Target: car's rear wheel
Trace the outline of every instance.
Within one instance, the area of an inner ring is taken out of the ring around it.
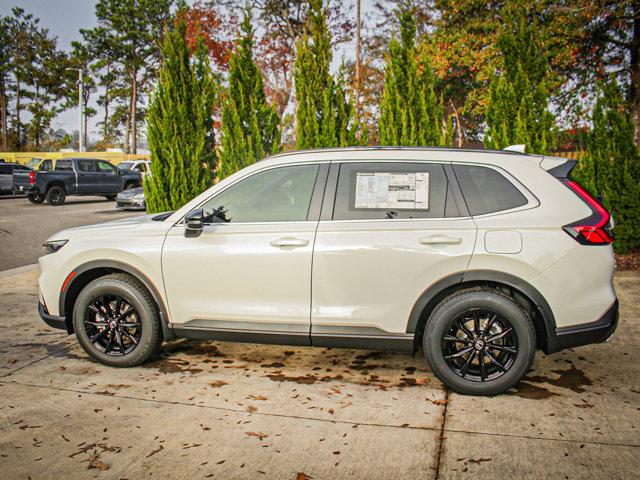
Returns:
[[[63,187],[59,186],[51,186],[47,192],[46,196],[46,200],[48,204],[56,206],[61,205],[65,202],[66,197],[66,193]]]
[[[423,342],[426,357],[433,371],[446,386],[459,393],[471,395],[497,395],[516,385],[529,370],[533,361],[536,343],[535,330],[528,315],[511,297],[497,290],[478,288],[455,293],[444,299],[432,312],[425,327]]]
[[[40,194],[28,194],[27,197],[28,201],[34,204],[42,204],[45,200],[45,196]]]
[[[144,363],[154,355],[162,344],[162,332],[157,308],[152,298],[145,288],[132,276],[125,274],[113,274],[93,280],[79,294],[73,309],[73,323],[76,336],[81,346],[89,355],[102,364],[117,367],[132,367]]]

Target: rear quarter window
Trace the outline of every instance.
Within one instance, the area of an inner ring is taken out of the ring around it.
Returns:
[[[488,167],[465,165],[454,165],[454,171],[471,215],[474,216],[507,210],[519,207],[527,204],[527,198],[504,176],[498,171]]]
[[[4,165],[0,164],[0,174],[7,175],[8,175],[12,174],[12,170],[11,166],[7,165]]]
[[[56,162],[55,169],[57,171],[72,171],[73,169],[71,160],[59,160]]]

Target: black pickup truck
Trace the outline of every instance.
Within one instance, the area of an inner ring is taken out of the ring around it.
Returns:
[[[109,200],[114,200],[119,192],[123,190],[142,186],[142,180],[140,172],[126,171],[121,171],[107,161],[103,160],[80,158],[56,159],[55,164],[43,162],[38,169],[30,172],[14,172],[13,181],[13,188],[15,193],[26,193],[29,201],[33,203],[41,203],[45,201],[52,205],[59,205],[63,204],[67,195],[85,195],[104,196]]]

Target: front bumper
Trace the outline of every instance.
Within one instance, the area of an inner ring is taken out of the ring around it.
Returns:
[[[139,200],[125,199],[117,198],[116,201],[116,209],[146,210],[146,200]]]
[[[38,312],[42,320],[49,326],[53,328],[65,330],[69,332],[65,317],[55,316],[49,314],[46,308],[42,302],[39,302],[38,308]]]
[[[619,314],[619,303],[617,299],[612,305],[597,321],[587,324],[576,326],[564,327],[556,329],[555,338],[551,339],[549,347],[549,353],[590,344],[606,342],[615,332],[618,324]]]

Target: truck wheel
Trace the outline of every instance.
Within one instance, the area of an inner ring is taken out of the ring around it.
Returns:
[[[425,355],[436,376],[448,387],[461,394],[490,396],[499,394],[516,385],[529,370],[533,362],[536,342],[535,330],[527,313],[509,296],[495,289],[476,288],[456,292],[447,297],[433,310],[426,324],[423,340]]]
[[[47,192],[46,196],[46,200],[48,204],[56,206],[61,205],[65,202],[66,196],[66,192],[62,187],[58,186],[52,186]]]
[[[161,324],[156,304],[148,292],[138,280],[127,274],[118,273],[98,278],[89,283],[80,293],[75,303],[73,311],[73,326],[78,340],[85,352],[102,364],[114,367],[134,367],[146,362],[159,350],[163,340]]]
[[[45,196],[40,194],[28,194],[27,197],[28,201],[34,204],[42,204],[45,200]]]

